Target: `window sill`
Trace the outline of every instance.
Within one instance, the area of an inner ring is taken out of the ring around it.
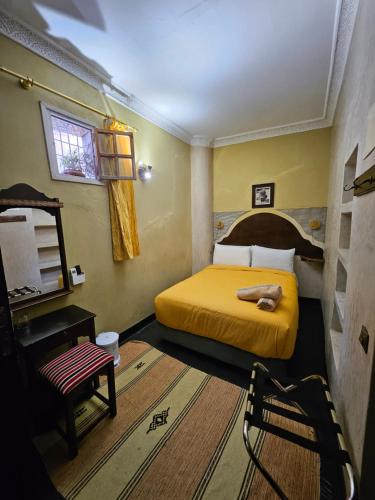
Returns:
[[[92,179],[70,175],[64,174],[53,174],[52,177],[53,180],[69,182],[73,182],[77,183],[94,185],[103,186],[105,185],[105,183],[97,179]]]

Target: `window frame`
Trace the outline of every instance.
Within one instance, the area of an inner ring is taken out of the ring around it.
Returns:
[[[98,174],[101,179],[108,180],[137,180],[136,166],[135,159],[134,136],[132,132],[127,132],[115,130],[100,129],[98,128],[95,133],[97,147],[98,169]],[[131,153],[130,155],[119,153],[117,149],[117,145],[116,136],[122,136],[129,137],[130,149]],[[101,152],[99,137],[101,135],[110,136],[112,137],[113,151],[112,153]],[[132,176],[121,176],[119,172],[120,171],[119,162],[120,159],[124,159],[131,160],[132,166]],[[107,175],[103,173],[103,169],[101,161],[103,159],[111,159],[115,161],[116,175]]]
[[[50,105],[40,100],[40,105],[46,145],[51,177],[54,180],[103,186],[105,185],[100,179],[100,170],[97,147],[96,140],[96,132],[97,128],[94,123],[83,119],[66,111]],[[52,121],[52,115],[56,115],[62,119],[75,121],[77,125],[82,126],[91,130],[92,142],[96,166],[96,178],[94,179],[66,174],[59,172],[54,141]]]

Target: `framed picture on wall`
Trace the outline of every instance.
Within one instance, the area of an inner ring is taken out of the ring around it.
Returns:
[[[275,183],[268,183],[266,184],[258,184],[252,186],[252,208],[265,208],[274,206],[274,195]]]

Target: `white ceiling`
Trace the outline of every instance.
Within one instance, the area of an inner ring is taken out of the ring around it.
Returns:
[[[114,84],[136,97],[148,106],[192,135],[219,138],[293,124],[318,120],[326,117],[326,109],[337,27],[340,0],[64,0],[17,1],[0,0],[0,4],[7,12],[40,32],[47,33],[56,39],[67,39],[85,57],[94,61],[110,75]]]

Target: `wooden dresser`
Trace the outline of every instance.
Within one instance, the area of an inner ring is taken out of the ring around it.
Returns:
[[[28,407],[31,420],[35,421],[40,418],[42,414],[48,412],[48,406],[55,406],[46,395],[45,388],[41,386],[37,370],[43,360],[55,349],[66,344],[70,346],[77,345],[79,337],[86,337],[95,344],[95,314],[91,312],[74,305],[71,305],[42,316],[32,319],[22,331],[15,331],[16,349],[24,387],[28,396]]]

